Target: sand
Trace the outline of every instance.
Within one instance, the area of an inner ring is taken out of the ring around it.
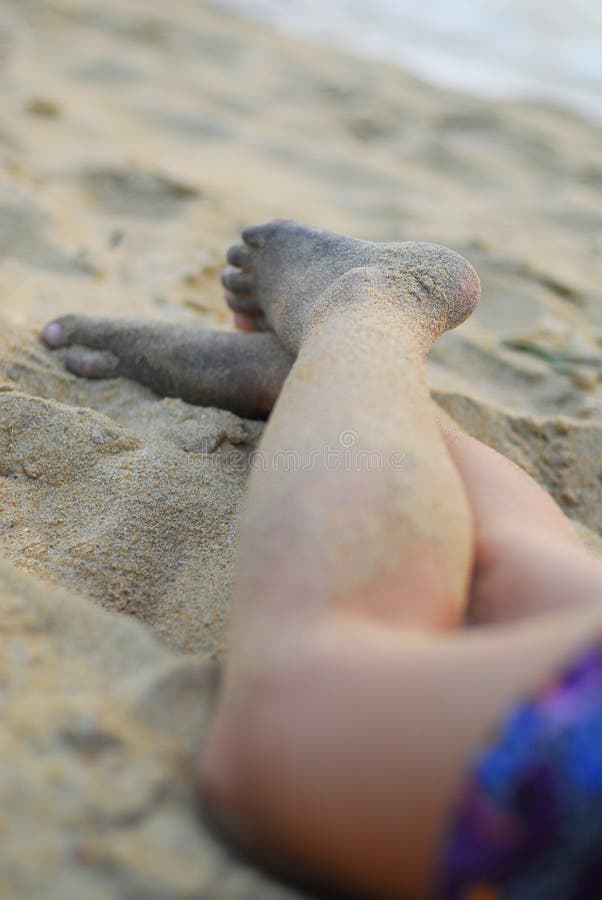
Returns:
[[[241,226],[282,214],[374,240],[429,240],[447,244],[472,260],[483,280],[483,300],[474,318],[436,345],[428,368],[436,399],[465,429],[516,460],[551,491],[596,553],[602,546],[602,297],[602,167],[599,130],[565,113],[527,104],[486,102],[423,85],[394,68],[360,61],[229,18],[193,0],[3,0],[0,7],[0,550],[1,691],[6,705],[0,729],[0,895],[4,898],[282,899],[299,895],[235,859],[209,832],[196,805],[194,760],[201,746],[222,655],[239,511],[251,454],[262,424],[160,397],[125,379],[86,383],[64,372],[61,356],[41,347],[36,334],[45,320],[69,310],[104,315],[147,315],[200,327],[230,328],[217,278],[225,251]]]

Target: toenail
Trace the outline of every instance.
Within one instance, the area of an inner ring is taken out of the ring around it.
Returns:
[[[63,346],[65,339],[63,328],[58,322],[54,321],[47,324],[43,330],[43,337],[48,346],[55,348]]]

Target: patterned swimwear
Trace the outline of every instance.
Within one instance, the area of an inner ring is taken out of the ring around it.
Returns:
[[[602,900],[602,640],[577,657],[561,675],[516,708],[505,723],[498,741],[481,755],[462,794],[443,849],[441,874],[436,900]]]

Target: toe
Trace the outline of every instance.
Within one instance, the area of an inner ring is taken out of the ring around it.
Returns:
[[[54,349],[75,344],[80,344],[93,347],[101,345],[106,338],[106,320],[76,315],[67,315],[48,322],[42,331],[42,338],[49,348]]]
[[[278,218],[264,224],[247,228],[243,230],[241,234],[244,241],[248,246],[254,249],[261,249],[274,232],[283,225],[293,221],[285,218]]]
[[[265,317],[264,313],[260,311],[251,313],[234,312],[233,319],[235,327],[241,331],[250,332],[262,332],[270,330]]]
[[[118,374],[120,361],[114,354],[109,351],[92,350],[81,346],[74,346],[68,351],[65,363],[68,370],[77,375],[92,379],[96,379],[113,377]]]
[[[283,226],[294,222],[288,218],[278,218],[261,225],[253,226],[242,231],[241,235],[245,243],[253,249],[258,249],[262,248],[275,232]]]
[[[45,325],[42,331],[42,338],[48,347],[55,349],[64,346],[65,342],[65,333],[60,321],[58,320],[53,320]]]
[[[245,313],[251,315],[255,315],[261,312],[260,307],[254,295],[250,294],[240,294],[226,289],[224,295],[228,306],[236,313]]]
[[[53,349],[71,345],[82,331],[85,331],[85,326],[87,321],[86,317],[71,315],[67,315],[51,321],[45,325],[42,331],[42,338],[49,347]]]
[[[226,259],[231,265],[244,270],[249,269],[251,264],[252,254],[241,244],[235,244],[228,249]]]
[[[259,249],[265,245],[272,223],[268,223],[263,225],[249,227],[243,230],[241,235],[246,245],[254,249]]]
[[[223,272],[221,276],[221,281],[224,287],[233,293],[247,294],[251,292],[253,288],[253,280],[250,276],[238,271],[232,267],[228,267]]]
[[[234,312],[234,323],[236,328],[241,331],[248,332],[253,332],[257,330],[256,321],[256,316],[245,313]]]

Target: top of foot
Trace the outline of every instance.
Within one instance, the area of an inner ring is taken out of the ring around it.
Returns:
[[[272,328],[290,352],[297,352],[307,330],[324,309],[349,303],[351,298],[356,299],[357,288],[349,274],[362,270],[368,273],[384,303],[395,301],[433,337],[463,322],[476,306],[480,293],[479,279],[471,265],[457,253],[437,245],[413,242],[397,243],[372,243],[305,226],[290,220],[275,220],[242,232],[243,243],[232,246],[227,255],[229,265],[222,275],[228,304],[239,317],[258,328]]]

